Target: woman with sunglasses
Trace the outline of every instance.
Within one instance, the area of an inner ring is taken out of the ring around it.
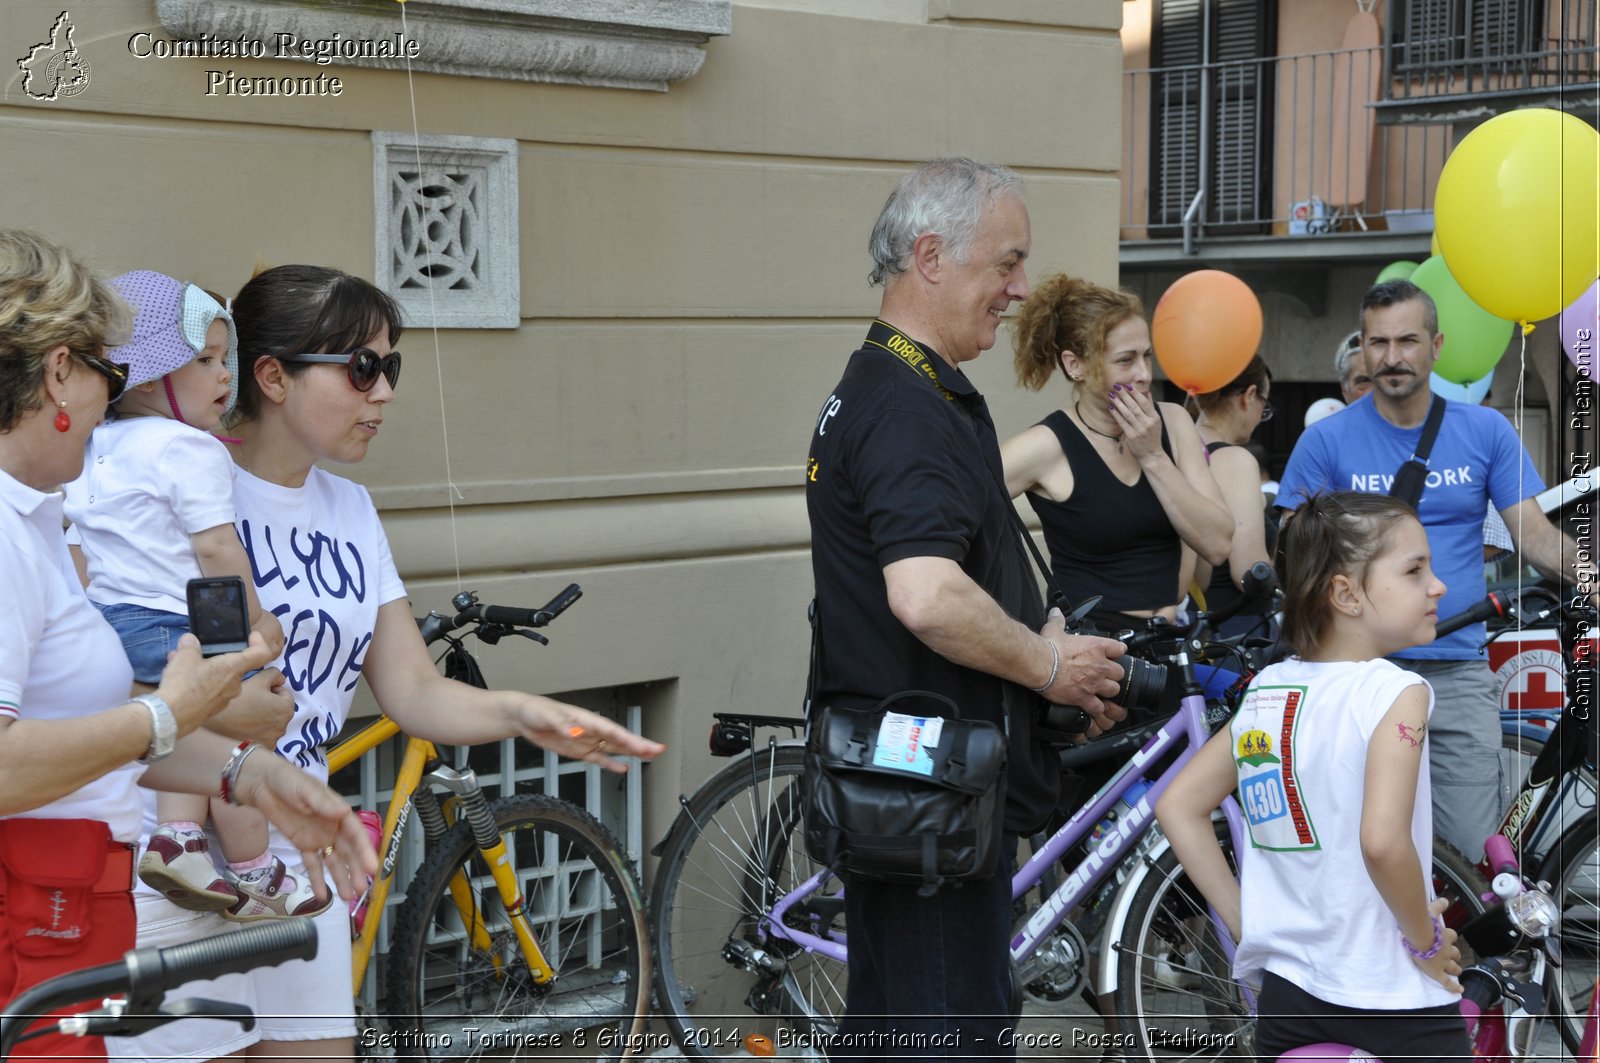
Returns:
[[[1234,379],[1220,389],[1193,397],[1199,412],[1196,428],[1206,448],[1211,470],[1235,524],[1228,559],[1215,567],[1203,561],[1197,566],[1196,583],[1204,589],[1207,607],[1214,609],[1233,603],[1242,594],[1238,577],[1258,561],[1270,563],[1275,529],[1261,489],[1261,468],[1255,457],[1245,446],[1257,426],[1272,418],[1273,409],[1269,401],[1272,373],[1258,355]],[[1221,626],[1220,633],[1225,636],[1254,633],[1268,638],[1272,633],[1265,615],[1259,610],[1237,614]]]
[[[375,507],[364,488],[318,466],[361,462],[378,434],[400,376],[401,311],[391,298],[364,280],[324,267],[292,265],[265,270],[248,282],[231,304],[239,339],[240,390],[232,419],[236,526],[251,563],[262,608],[280,617],[287,642],[279,664],[295,697],[295,714],[277,746],[278,755],[321,781],[328,774],[323,748],[343,727],[360,678],[365,678],[380,708],[409,734],[450,745],[474,744],[521,736],[555,752],[621,772],[627,767],[614,757],[653,757],[664,748],[599,715],[524,692],[480,690],[441,676],[426,651]],[[348,912],[339,906],[315,918],[322,944],[317,959],[183,987],[175,995],[241,1000],[254,1008],[259,1024],[251,1034],[194,1019],[175,1023],[141,1037],[112,1043],[113,1055],[139,1060],[218,1057],[247,1048],[250,1055],[347,1059],[353,1056],[355,1027]],[[223,925],[215,915],[183,911],[152,895],[139,897],[141,944],[163,944],[205,935]],[[295,852],[274,837],[274,854],[291,861]]]
[[[1041,521],[1056,585],[1073,602],[1100,595],[1100,606],[1091,617],[1103,631],[1143,627],[1145,618],[1160,615],[1172,620],[1191,580],[1192,554],[1218,564],[1227,559],[1232,525],[1191,420],[1178,405],[1156,401],[1150,390],[1154,379],[1150,332],[1137,296],[1059,274],[1043,278],[1020,309],[1015,325],[1014,362],[1019,383],[1033,391],[1047,386],[1059,368],[1069,384],[1067,403],[1001,447],[1007,485],[1013,495],[1024,492]]]
[[[356,817],[337,794],[273,757],[243,755],[230,740],[198,728],[239,692],[242,673],[266,664],[272,653],[258,634],[245,652],[202,659],[193,637],[182,639],[153,692],[131,700],[133,672],[116,633],[87,600],[66,547],[58,486],[80,476],[89,434],[127,383],[127,368],[104,359],[106,345],[121,339],[131,323],[127,305],[67,252],[30,233],[0,230],[0,587],[5,587],[5,608],[0,610],[0,924],[0,1004],[52,975],[121,958],[134,944],[133,843],[140,831],[138,785],[214,795],[225,779],[233,798],[259,807],[315,862],[323,845],[337,846],[329,865],[346,897],[355,896],[354,880],[375,868],[375,858]],[[27,1042],[28,1057],[104,1055],[100,1039],[50,1036]]]

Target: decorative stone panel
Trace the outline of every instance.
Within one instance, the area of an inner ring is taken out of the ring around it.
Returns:
[[[376,283],[400,302],[410,327],[511,328],[520,325],[517,142],[513,140],[374,131],[374,207],[376,215]]]
[[[665,91],[670,83],[695,75],[705,60],[704,44],[710,37],[732,33],[732,0],[409,0],[404,6],[405,27],[417,45],[412,70],[464,76]],[[162,27],[175,39],[249,40],[265,44],[267,57],[304,59],[304,41],[394,41],[401,28],[401,5],[392,0],[348,0],[342,3],[308,3],[304,0],[155,0]],[[334,65],[404,69],[407,61],[390,53],[378,55],[330,54]],[[278,50],[279,35],[290,35],[296,43],[287,55]]]

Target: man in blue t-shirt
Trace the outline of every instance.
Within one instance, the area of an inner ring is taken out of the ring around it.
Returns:
[[[1415,454],[1432,401],[1429,377],[1444,341],[1433,299],[1409,281],[1393,281],[1369,288],[1361,304],[1362,352],[1374,385],[1371,393],[1308,429],[1298,440],[1283,475],[1277,503],[1292,510],[1309,495],[1337,489],[1387,493],[1400,466]],[[1418,507],[1432,552],[1432,569],[1449,588],[1439,607],[1440,618],[1451,617],[1481,600],[1486,592],[1483,570],[1484,522],[1490,508],[1501,514],[1521,555],[1544,575],[1583,583],[1594,575],[1578,571],[1576,546],[1546,518],[1534,498],[1545,487],[1509,421],[1496,410],[1450,400],[1427,462],[1429,472]],[[1484,839],[1498,827],[1503,802],[1499,776],[1499,702],[1483,650],[1484,626],[1478,623],[1432,643],[1394,655],[1397,664],[1425,677],[1435,689],[1436,707],[1429,724],[1435,832],[1474,860],[1481,858]]]

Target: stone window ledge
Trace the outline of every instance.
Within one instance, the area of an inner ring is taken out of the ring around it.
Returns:
[[[403,14],[420,53],[411,63],[413,70],[442,74],[659,91],[698,72],[705,59],[704,43],[712,36],[731,34],[732,0],[485,0],[408,0]],[[310,5],[301,0],[156,0],[161,25],[173,39],[217,38],[262,41],[272,57],[277,34],[292,34],[301,41],[332,39],[337,32],[344,40],[393,40],[400,27],[400,5],[393,0],[357,0],[337,5]],[[333,65],[404,69],[404,58],[337,58]]]

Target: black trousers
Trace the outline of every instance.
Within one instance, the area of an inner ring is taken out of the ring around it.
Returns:
[[[1326,1042],[1355,1046],[1385,1063],[1471,1063],[1472,1055],[1461,1010],[1456,1004],[1406,1010],[1380,1011],[1347,1007],[1322,1001],[1277,975],[1266,972],[1258,1005],[1255,1052],[1259,1059],[1270,1060],[1295,1047]]]
[[[845,909],[849,946],[847,1005],[838,1040],[828,1049],[831,1061],[912,1057],[928,1060],[1015,1057],[1011,1042],[1013,997],[1009,945],[1012,923],[1011,881],[1017,837],[1007,834],[1004,839],[999,870],[991,878],[946,886],[930,897],[919,896],[916,887],[846,879]]]

